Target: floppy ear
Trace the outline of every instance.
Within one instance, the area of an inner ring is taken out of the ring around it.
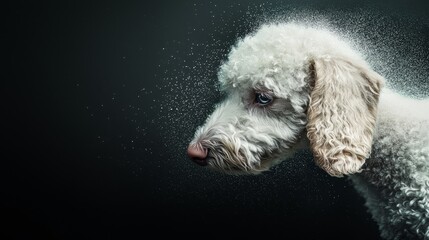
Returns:
[[[365,62],[354,62],[342,59],[325,58],[312,60],[311,68],[313,79],[309,106],[307,114],[308,119],[307,134],[316,164],[326,171],[329,175],[340,177],[344,174],[352,174],[358,172],[370,154],[374,129],[376,120],[377,108],[379,93],[384,81],[382,77],[370,69]]]

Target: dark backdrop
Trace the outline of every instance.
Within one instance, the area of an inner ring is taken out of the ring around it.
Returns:
[[[198,167],[187,159],[185,149],[195,130],[222,97],[216,86],[216,70],[233,43],[267,19],[313,14],[332,18],[333,25],[353,28],[352,34],[362,34],[364,40],[361,46],[368,51],[369,56],[389,56],[381,60],[372,57],[375,69],[392,79],[392,85],[405,92],[415,92],[418,97],[428,93],[428,83],[422,76],[428,73],[428,6],[422,1],[341,1],[334,0],[306,1],[160,1],[88,1],[79,3],[75,1],[33,2],[17,1],[6,6],[3,33],[4,44],[2,88],[4,129],[1,183],[1,234],[10,237],[28,239],[39,237],[46,239],[145,239],[151,234],[156,237],[171,234],[173,238],[179,234],[189,237],[222,237],[234,234],[250,237],[258,234],[288,238],[293,235],[305,239],[379,239],[377,227],[364,206],[364,201],[354,190],[346,178],[331,178],[314,166],[309,153],[301,152],[293,159],[259,176],[226,176]]]

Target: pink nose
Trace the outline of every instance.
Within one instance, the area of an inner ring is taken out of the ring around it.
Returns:
[[[207,148],[199,147],[196,145],[190,144],[187,150],[187,152],[188,156],[196,163],[201,166],[203,166],[207,165],[207,158],[208,152]]]

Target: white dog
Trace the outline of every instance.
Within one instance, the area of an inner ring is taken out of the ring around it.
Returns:
[[[226,100],[219,104],[203,126],[198,129],[188,148],[188,154],[198,165],[207,165],[215,169],[232,174],[248,173],[257,174],[284,160],[291,158],[297,148],[310,148],[314,155],[315,163],[332,176],[349,175],[357,190],[365,197],[367,206],[380,228],[381,236],[387,239],[429,239],[429,100],[417,100],[406,98],[383,88],[384,78],[373,71],[363,58],[346,43],[330,31],[308,27],[297,24],[278,23],[264,25],[237,43],[232,49],[227,60],[221,67],[218,75],[222,88],[227,94]]]

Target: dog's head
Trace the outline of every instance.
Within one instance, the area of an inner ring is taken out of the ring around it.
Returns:
[[[301,142],[309,142],[316,164],[333,176],[338,176],[358,172],[371,150],[372,135],[375,126],[378,98],[383,78],[376,73],[343,41],[330,32],[293,24],[273,24],[262,26],[254,33],[239,41],[232,49],[227,60],[221,67],[218,75],[222,90],[226,92],[227,98],[219,104],[203,125],[197,130],[193,139],[188,148],[188,154],[197,164],[209,166],[228,173],[259,173],[290,157]]]

